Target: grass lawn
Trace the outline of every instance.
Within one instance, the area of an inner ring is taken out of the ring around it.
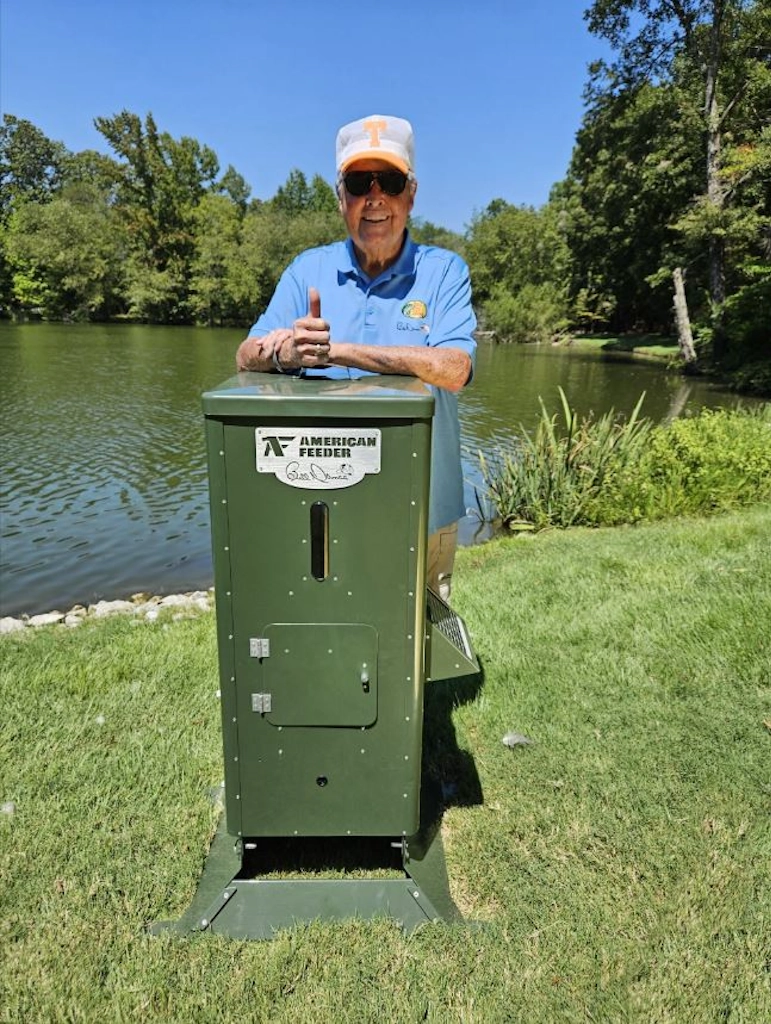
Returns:
[[[151,921],[180,916],[193,895],[215,822],[209,791],[222,778],[213,615],[143,622],[117,616],[72,629],[48,627],[0,638],[3,721],[0,731],[0,1022],[174,1021],[369,1022],[725,1022],[757,1024],[771,1020],[771,507],[736,514],[629,528],[543,533],[460,551],[453,601],[468,624],[484,669],[483,685],[470,691],[437,682],[427,688],[427,771],[441,777],[448,795],[442,825],[452,892],[461,910],[481,926],[430,924],[405,937],[391,922],[312,923],[262,943],[237,942],[206,934],[184,939],[146,934]],[[510,729],[529,736],[533,744],[509,750],[500,740]]]
[[[677,340],[659,335],[630,334],[620,336],[608,335],[572,336],[565,344],[577,350],[584,350],[613,355],[633,354],[638,357],[645,357],[657,360],[669,360],[677,357],[679,352]]]

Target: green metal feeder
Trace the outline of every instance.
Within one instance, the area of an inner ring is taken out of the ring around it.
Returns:
[[[462,620],[426,586],[427,521],[433,398],[428,388],[413,378],[375,376],[356,381],[293,378],[245,372],[203,395],[207,442],[215,580],[224,759],[224,811],[194,903],[179,922],[158,928],[207,930],[241,938],[269,938],[276,929],[312,919],[390,916],[408,930],[425,921],[455,918],[436,821],[430,825],[421,776],[424,685],[427,679],[447,679],[480,671]],[[387,865],[368,871],[376,850]]]

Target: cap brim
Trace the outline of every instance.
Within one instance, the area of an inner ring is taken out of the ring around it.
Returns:
[[[405,174],[409,174],[410,170],[406,162],[395,155],[383,150],[383,148],[368,150],[359,152],[341,163],[339,170],[341,174],[346,172],[351,166],[362,160],[376,159],[389,164]]]

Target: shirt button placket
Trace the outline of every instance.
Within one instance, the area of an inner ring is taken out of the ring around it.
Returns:
[[[374,332],[376,325],[376,313],[375,304],[370,293],[368,291],[365,302],[365,318],[364,322],[365,330],[369,333]]]

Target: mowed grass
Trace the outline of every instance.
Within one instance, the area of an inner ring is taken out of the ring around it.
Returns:
[[[677,339],[659,335],[629,334],[620,336],[612,335],[595,335],[571,336],[565,344],[577,349],[620,356],[626,354],[657,360],[676,360],[679,354]]]
[[[222,779],[213,615],[138,624],[120,617],[69,630],[57,626],[2,638],[0,881],[0,1021],[543,1022],[765,1022],[771,1019],[771,507],[704,520],[684,520],[633,528],[547,532],[525,539],[504,539],[460,552],[453,602],[468,624],[484,669],[483,684],[437,683],[427,687],[427,770],[441,777],[447,798],[442,827],[453,896],[473,925],[429,925],[405,937],[392,922],[310,923],[263,943],[238,942],[206,934],[184,939],[146,934],[151,921],[179,916],[192,898],[216,821],[209,790]],[[533,743],[510,750],[500,741],[512,729]]]

